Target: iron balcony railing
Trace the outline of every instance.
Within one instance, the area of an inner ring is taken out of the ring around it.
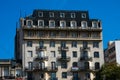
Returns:
[[[58,47],[58,50],[65,50],[66,51],[70,49],[67,47]]]
[[[80,59],[80,61],[92,61],[92,57],[88,56],[81,56]]]
[[[67,56],[68,57],[63,57],[59,56],[58,58],[57,56],[57,60],[60,61],[68,61],[66,62],[70,61],[71,58]]]
[[[48,60],[48,56],[38,56],[34,58],[34,61],[45,61],[43,60],[47,61]]]

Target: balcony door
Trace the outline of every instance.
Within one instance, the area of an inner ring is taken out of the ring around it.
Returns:
[[[51,78],[50,80],[57,80],[56,76],[56,72],[55,74],[54,72],[50,74]]]
[[[66,51],[61,51],[61,58],[66,58]]]
[[[89,62],[85,62],[84,64],[84,68],[87,69],[89,69]]]
[[[56,63],[55,62],[51,62],[51,68],[54,69],[56,68]]]
[[[78,73],[73,73],[73,80],[79,80],[78,77]]]
[[[45,56],[44,51],[40,51],[39,53],[38,51],[38,57],[44,57]]]
[[[40,62],[40,66],[39,64],[40,69],[44,69],[45,67],[45,63],[44,62]]]
[[[61,47],[65,48],[66,46],[66,42],[64,41],[61,42]]]
[[[83,42],[83,48],[87,48],[88,46],[88,42],[84,41]]]
[[[83,51],[83,58],[88,58],[88,52],[87,51]]]

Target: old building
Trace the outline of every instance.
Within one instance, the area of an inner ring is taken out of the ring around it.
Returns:
[[[15,50],[16,60],[20,61],[22,63],[23,73],[23,77],[27,78],[29,80],[89,80],[89,79],[93,80],[94,76],[93,72],[100,69],[101,66],[104,62],[103,52],[102,35],[102,30],[101,21],[98,19],[90,19],[89,16],[88,11],[82,11],[56,10],[34,10],[32,15],[27,16],[23,18],[20,18],[20,27],[17,29],[16,34],[16,45]]]
[[[108,43],[108,47],[105,49],[104,54],[105,63],[116,63],[120,64],[120,40],[117,40],[113,41],[109,41]]]
[[[0,80],[9,80],[7,79],[12,80],[16,78],[21,77],[22,77],[22,74],[21,65],[20,65],[13,60],[11,59],[0,59]]]

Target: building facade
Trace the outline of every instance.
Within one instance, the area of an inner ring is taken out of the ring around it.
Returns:
[[[107,49],[104,51],[104,55],[105,63],[116,63],[120,64],[120,40],[116,40],[114,41],[109,41]]]
[[[8,59],[0,59],[0,80],[4,80],[11,79],[12,80],[19,77],[22,77],[22,71],[21,66],[17,64],[14,60]],[[14,65],[14,63],[15,63],[15,64]]]
[[[22,62],[23,73],[23,77],[27,78],[29,80],[93,80],[95,76],[94,76],[93,72],[100,69],[101,66],[104,62],[103,52],[102,35],[102,30],[101,21],[97,19],[89,19],[89,16],[88,11],[78,11],[58,10],[34,10],[32,15],[24,17],[25,18],[20,18],[20,28],[17,29],[16,34],[16,39],[15,37],[16,43],[16,52],[16,60],[18,60]]]

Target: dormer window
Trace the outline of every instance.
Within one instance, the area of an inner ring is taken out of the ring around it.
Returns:
[[[82,13],[81,16],[82,18],[86,18],[86,13]]]
[[[27,26],[30,27],[32,27],[32,21],[30,20],[27,21]]]
[[[63,18],[65,17],[65,13],[60,13],[60,17]]]
[[[44,21],[42,20],[38,20],[38,27],[41,27],[39,26],[43,27],[44,25]]]
[[[87,22],[86,21],[82,21],[81,24],[82,29],[85,29],[87,26]]]
[[[52,12],[50,12],[49,15],[50,17],[54,17],[54,13]]]
[[[66,22],[64,21],[60,21],[60,27],[66,27]]]
[[[94,21],[93,23],[92,21],[92,26],[93,28],[97,28],[98,27],[98,23]]]
[[[54,20],[50,20],[49,23],[49,27],[51,28],[55,27],[55,21]]]
[[[75,18],[75,16],[76,18],[75,13],[71,13],[71,18]]]
[[[76,27],[77,26],[76,21],[71,21],[70,24],[71,27]]]
[[[43,17],[43,12],[39,12],[38,15],[39,17]]]

